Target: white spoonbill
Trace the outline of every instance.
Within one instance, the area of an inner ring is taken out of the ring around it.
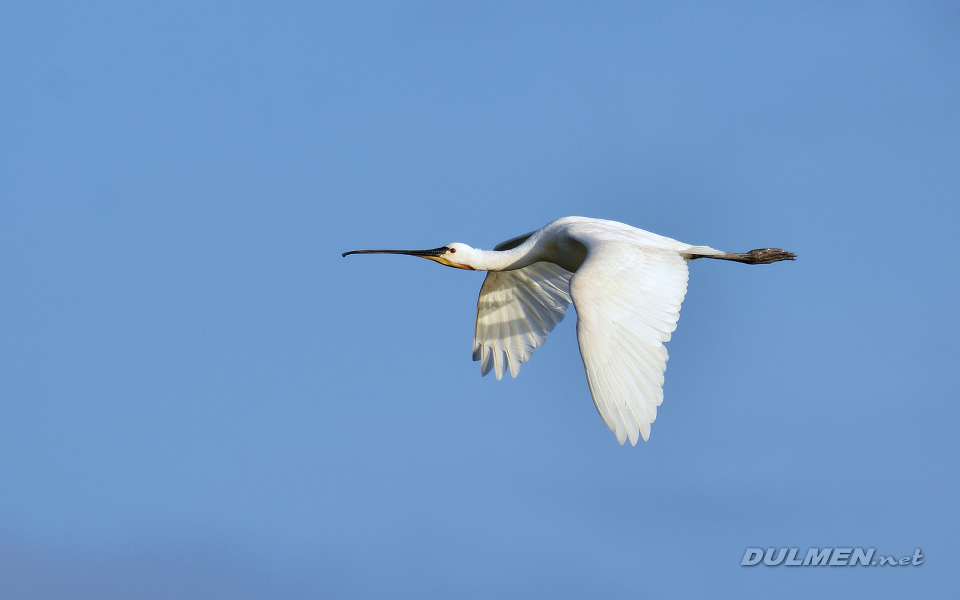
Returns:
[[[597,411],[622,445],[627,438],[634,446],[640,436],[646,441],[663,398],[662,387],[668,354],[664,346],[675,329],[688,281],[687,261],[707,257],[756,265],[795,259],[795,254],[775,248],[756,249],[745,253],[727,253],[705,246],[694,246],[613,221],[579,217],[567,217],[553,221],[541,229],[503,242],[488,252],[458,242],[430,250],[358,250],[342,254],[398,254],[418,256],[455,268],[487,271],[479,297],[472,359],[481,362],[481,375],[493,371],[499,381],[508,368],[513,378],[564,316],[565,310],[572,301],[578,315],[577,336],[589,386]]]

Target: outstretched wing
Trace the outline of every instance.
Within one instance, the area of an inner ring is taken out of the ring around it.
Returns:
[[[530,359],[535,349],[543,345],[549,332],[563,319],[565,310],[570,303],[570,279],[574,274],[552,263],[540,262],[514,271],[488,272],[480,291],[478,302],[473,355],[473,361],[481,361],[481,372],[484,376],[493,370],[498,380],[502,378],[508,367],[512,376],[516,377],[522,364]]]
[[[587,258],[572,279],[570,289],[578,317],[577,335],[591,393],[600,415],[622,445],[627,437],[635,446],[639,435],[648,440],[651,424],[663,399],[662,386],[668,355],[664,345],[676,327],[681,304],[687,290],[688,272],[686,262],[676,251],[644,248],[621,242],[607,242],[588,247]]]

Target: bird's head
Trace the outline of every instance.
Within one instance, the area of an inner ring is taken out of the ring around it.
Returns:
[[[428,259],[447,266],[474,271],[474,267],[470,265],[472,256],[476,251],[468,245],[460,243],[452,243],[438,248],[426,250],[359,250],[342,253],[344,257],[351,254],[396,254],[416,256]]]

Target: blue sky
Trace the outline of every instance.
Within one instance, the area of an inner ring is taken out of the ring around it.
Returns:
[[[0,592],[13,598],[697,597],[842,593],[876,597],[931,596],[957,589],[959,519],[957,240],[960,205],[960,10],[952,3],[604,3],[83,3],[6,2],[0,8]],[[476,296],[483,276],[404,257],[340,257],[341,251],[371,247],[435,247],[455,240],[485,248],[569,214],[614,219],[683,241],[734,251],[776,245],[798,253],[797,262],[758,267],[698,260],[670,350],[663,404],[649,442],[620,447],[591,404],[576,344],[572,312],[516,380],[481,379],[470,357]],[[745,547],[876,547],[883,554],[927,556],[922,567],[876,569],[739,567]]]

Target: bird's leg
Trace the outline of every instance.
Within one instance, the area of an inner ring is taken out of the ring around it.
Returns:
[[[755,249],[745,253],[695,254],[690,255],[690,259],[707,258],[734,261],[749,264],[766,264],[786,260],[795,260],[796,254],[777,248],[765,248],[761,249]]]

